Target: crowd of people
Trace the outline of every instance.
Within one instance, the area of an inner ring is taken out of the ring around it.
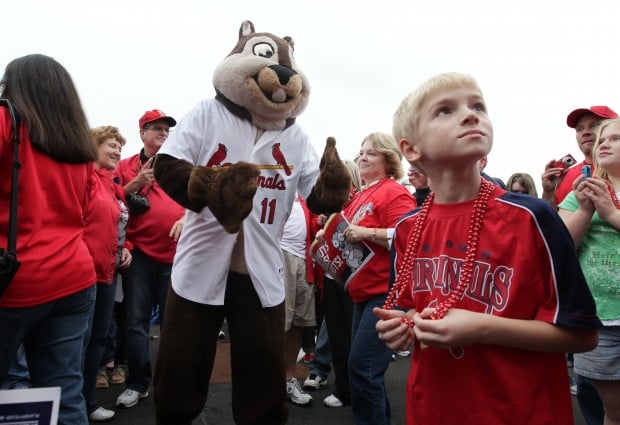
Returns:
[[[147,111],[139,120],[139,130],[144,146],[140,154],[121,160],[121,151],[127,139],[112,125],[89,128],[77,91],[69,74],[61,64],[48,56],[36,54],[15,59],[7,66],[2,81],[2,97],[8,99],[18,112],[20,123],[16,129],[6,110],[2,108],[2,143],[0,150],[3,172],[11,169],[13,147],[9,143],[13,132],[19,132],[19,228],[17,250],[21,267],[0,299],[0,325],[3,343],[0,358],[0,382],[4,388],[61,387],[58,422],[62,424],[80,424],[113,420],[115,412],[97,404],[95,389],[113,383],[127,386],[116,402],[117,407],[132,407],[147,394],[152,376],[149,343],[151,310],[157,304],[163,313],[173,257],[183,223],[184,209],[162,192],[153,176],[152,162],[176,120],[157,110]],[[9,221],[9,198],[2,186],[2,226]],[[142,197],[142,211],[137,211],[131,197]],[[122,291],[116,287],[122,273]],[[3,232],[0,239],[6,247],[6,236]]]
[[[587,425],[620,424],[620,118],[607,105],[575,109],[565,123],[574,130],[584,160],[570,167],[554,158],[541,171],[541,198],[532,175],[516,171],[505,182],[484,172],[493,142],[493,129],[480,87],[472,77],[456,73],[436,75],[405,97],[395,113],[393,134],[373,132],[362,140],[357,158],[344,161],[351,175],[350,200],[334,215],[311,213],[305,198],[318,171],[308,165],[298,191],[284,194],[292,203],[292,210],[277,212],[271,235],[261,235],[254,220],[242,232],[245,248],[258,247],[256,240],[268,240],[262,254],[281,255],[284,304],[271,297],[274,264],[244,258],[237,237],[223,231],[213,216],[207,224],[190,199],[154,168],[156,158],[205,161],[204,152],[180,138],[164,145],[177,121],[158,109],[148,110],[137,120],[142,151],[121,161],[125,137],[112,125],[90,128],[71,76],[61,64],[45,55],[28,55],[11,61],[1,80],[2,96],[14,104],[21,121],[15,128],[7,110],[0,107],[0,229],[8,228],[14,131],[20,135],[18,272],[0,298],[0,380],[4,388],[61,386],[59,424],[82,424],[114,420],[115,410],[98,405],[95,389],[112,383],[126,386],[114,404],[120,408],[132,408],[154,388],[158,423],[190,423],[205,403],[219,333],[225,318],[233,335],[242,335],[231,349],[233,371],[260,369],[261,395],[246,374],[233,372],[235,421],[246,424],[261,416],[283,424],[287,416],[284,399],[301,406],[313,403],[312,392],[326,385],[329,372],[334,370],[333,392],[321,402],[332,409],[349,405],[356,425],[391,425],[391,408],[384,377],[396,351],[411,354],[406,410],[407,424],[442,423],[573,423],[567,356],[571,359],[577,379],[574,391]],[[343,252],[361,252],[349,276],[319,265],[311,249],[318,244],[337,244]],[[314,351],[307,378],[299,381],[294,375],[306,330],[311,332]],[[152,307],[157,306],[162,326],[160,352],[154,366],[149,353]],[[207,272],[225,280],[220,292],[208,292],[199,284]],[[232,264],[223,264],[205,239],[232,253]],[[337,215],[346,224],[337,235],[326,232],[326,224]],[[189,120],[180,124],[186,135],[203,131]],[[252,313],[253,321],[244,320],[239,311]],[[7,234],[2,230],[0,246],[7,246]],[[248,354],[261,344],[260,358]],[[319,164],[314,154],[303,164]],[[208,305],[213,300],[225,301],[224,305]]]

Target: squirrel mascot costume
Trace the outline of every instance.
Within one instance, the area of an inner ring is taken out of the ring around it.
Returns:
[[[310,86],[293,59],[294,44],[290,37],[281,38],[269,33],[257,33],[249,20],[241,24],[238,43],[214,72],[215,99],[203,100],[180,121],[158,154],[154,169],[157,182],[175,200],[186,208],[184,229],[177,247],[154,377],[156,416],[158,425],[188,424],[200,414],[206,401],[220,328],[226,317],[230,339],[233,395],[232,408],[236,424],[284,424],[287,420],[284,356],[284,293],[283,265],[279,241],[297,192],[306,199],[309,207],[315,214],[340,211],[350,192],[351,182],[350,174],[337,155],[334,138],[328,138],[321,161],[307,136],[295,121],[308,105]]]

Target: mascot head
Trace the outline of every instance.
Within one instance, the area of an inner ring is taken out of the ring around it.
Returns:
[[[240,27],[238,43],[232,51],[216,69],[213,78],[217,99],[236,115],[248,120],[261,129],[268,130],[282,129],[292,124],[307,106],[310,90],[309,83],[305,76],[297,67],[293,57],[294,43],[290,37],[281,38],[269,33],[256,33],[253,23],[245,20]]]

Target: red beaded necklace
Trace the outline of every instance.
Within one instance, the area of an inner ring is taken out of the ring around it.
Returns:
[[[616,208],[616,209],[620,209],[620,203],[617,196],[616,192],[612,184],[607,180],[606,179],[606,183],[608,190],[609,190],[612,202]]]
[[[440,302],[431,316],[433,320],[443,318],[449,309],[461,298],[471,282],[480,235],[484,217],[487,208],[488,200],[495,187],[493,184],[482,178],[478,195],[473,206],[467,240],[467,250],[465,254],[465,260],[461,270],[459,282],[455,291],[447,298]],[[418,250],[427,216],[434,198],[434,191],[427,198],[417,216],[413,230],[410,235],[405,253],[402,260],[400,269],[397,273],[397,277],[384,303],[384,308],[391,309],[395,307],[398,296],[409,289],[412,277],[412,269]],[[415,326],[410,318],[402,317],[401,322],[411,327]]]

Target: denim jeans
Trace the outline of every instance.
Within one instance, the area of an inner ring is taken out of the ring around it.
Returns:
[[[349,359],[349,378],[352,407],[355,425],[390,425],[391,418],[390,405],[385,384],[385,373],[391,362],[393,352],[379,339],[375,326],[378,320],[371,310],[375,307],[382,307],[387,295],[380,295],[360,303],[354,303],[352,326],[352,341]]]
[[[157,262],[149,257],[137,248],[133,248],[132,257],[132,263],[127,272],[123,281],[124,301],[126,312],[126,338],[128,375],[126,381],[126,388],[141,392],[147,391],[152,379],[152,369],[150,355],[150,321],[152,314],[152,308],[155,302],[159,304],[162,323],[164,318],[167,291],[170,284],[171,264]]]
[[[12,363],[9,370],[7,379],[3,382],[0,388],[4,390],[13,389],[25,389],[30,387],[30,376],[24,350],[23,344],[20,345],[16,355],[16,359]]]
[[[591,379],[576,374],[577,382],[577,398],[580,410],[587,424],[588,425],[603,425],[604,419],[604,411],[602,402]]]
[[[115,361],[116,355],[117,338],[118,336],[116,320],[117,311],[121,305],[120,303],[114,302],[114,305],[110,322],[109,328],[107,332],[102,359],[100,367],[104,367],[107,363]],[[122,361],[121,364],[125,364]]]
[[[56,386],[61,388],[60,406],[58,424],[63,425],[88,425],[88,419],[82,394],[83,380],[82,376],[83,358],[83,349],[88,327],[88,322],[95,300],[95,289],[94,285],[79,292],[54,301],[32,307],[16,308],[0,308],[0,382],[4,382],[11,364],[14,360],[20,344],[23,343],[29,367],[32,387],[52,387]]]
[[[316,342],[314,353],[314,357],[308,365],[309,373],[318,375],[323,380],[327,378],[331,369],[331,354],[325,319],[321,323]]]
[[[324,282],[324,315],[330,346],[334,375],[335,375],[333,395],[340,399],[344,404],[349,404],[351,400],[349,374],[349,358],[351,349],[352,337],[353,302],[348,294],[345,290],[343,285],[330,278],[325,275]]]
[[[85,352],[83,397],[84,396],[86,403],[87,411],[90,415],[99,406],[94,399],[93,394],[95,390],[97,373],[102,362],[106,341],[114,306],[114,300],[116,289],[116,278],[112,284],[96,283],[96,300],[92,319],[89,325],[90,337]]]

